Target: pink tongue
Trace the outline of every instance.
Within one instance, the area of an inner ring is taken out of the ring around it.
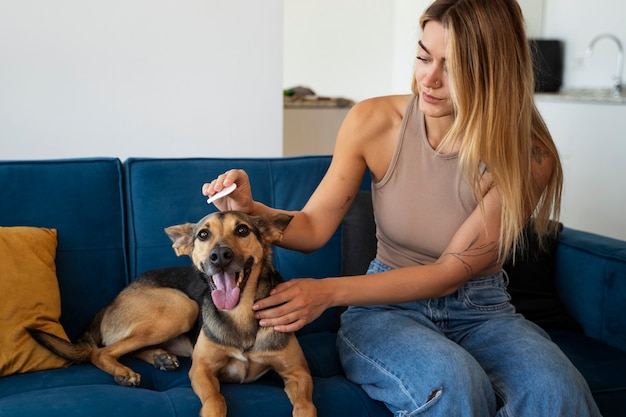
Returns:
[[[237,276],[236,274],[228,273],[222,273],[213,275],[213,281],[217,288],[211,292],[212,299],[216,307],[221,310],[231,310],[238,304],[240,293],[240,289],[236,286]]]

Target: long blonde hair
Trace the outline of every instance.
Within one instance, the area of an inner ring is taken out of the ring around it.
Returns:
[[[521,10],[516,0],[437,0],[425,11],[420,21],[422,31],[428,21],[439,21],[448,31],[446,62],[452,100],[455,108],[455,120],[441,147],[460,141],[459,162],[470,181],[478,200],[482,201],[480,166],[482,162],[491,175],[502,201],[499,255],[502,260],[513,254],[520,243],[521,232],[531,212],[535,230],[541,238],[556,232],[557,224],[549,219],[558,220],[563,177],[558,152],[550,134],[534,103],[534,77],[529,44],[525,32],[525,26]],[[533,140],[538,142],[553,160],[553,168],[547,187],[539,190],[532,177]],[[412,92],[419,94],[417,82],[413,79]]]

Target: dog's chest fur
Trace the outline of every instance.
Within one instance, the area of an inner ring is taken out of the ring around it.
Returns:
[[[210,299],[206,298],[203,304],[203,332],[210,341],[219,346],[219,350],[225,352],[226,359],[219,373],[219,379],[226,382],[237,383],[247,383],[255,381],[263,375],[271,368],[267,359],[273,357],[273,352],[279,351],[285,348],[293,334],[276,332],[271,328],[261,327],[251,312],[251,304],[247,306],[240,305],[235,309],[246,308],[251,314],[237,315],[235,311],[227,313],[216,310]]]

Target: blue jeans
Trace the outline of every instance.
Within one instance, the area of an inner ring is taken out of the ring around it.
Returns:
[[[340,358],[348,378],[362,387],[370,397],[382,401],[397,417],[423,416],[490,416],[567,417],[601,416],[584,378],[542,329],[515,312],[507,292],[504,273],[468,281],[455,293],[445,297],[396,305],[352,307],[343,313],[337,342]],[[391,269],[377,260],[373,260],[367,273],[374,273]]]

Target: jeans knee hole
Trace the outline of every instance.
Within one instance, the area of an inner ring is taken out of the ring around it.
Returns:
[[[435,399],[440,395],[442,391],[439,389],[437,389],[433,391],[428,398],[427,403],[430,402]]]
[[[443,392],[443,388],[437,388],[430,393],[426,402],[418,408],[410,412],[404,411],[397,413],[397,417],[412,417],[423,414],[427,410],[431,408],[437,401]]]

